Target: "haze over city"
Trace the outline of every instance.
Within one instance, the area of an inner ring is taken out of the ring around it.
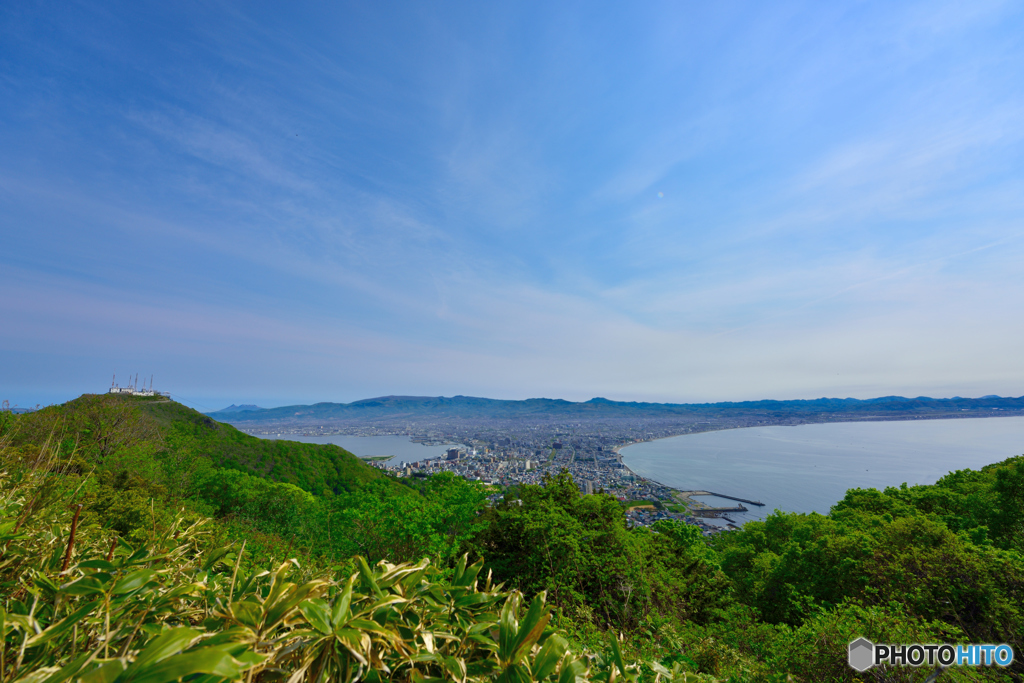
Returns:
[[[138,373],[191,405],[210,410],[241,402],[270,406],[394,395],[590,398],[679,402],[898,395],[1024,395],[1024,167],[1024,7],[1008,2],[526,4],[174,4],[41,2],[0,7],[0,399],[24,405],[65,401]]]

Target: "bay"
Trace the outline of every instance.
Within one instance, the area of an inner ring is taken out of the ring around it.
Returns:
[[[1024,417],[838,423],[744,428],[691,434],[635,444],[621,449],[622,461],[635,473],[680,490],[703,490],[765,503],[764,508],[744,504],[750,511],[728,516],[740,522],[764,518],[774,510],[827,513],[831,506],[843,498],[847,489],[922,484],[932,484],[949,472],[966,468],[975,469],[1024,453]],[[736,506],[733,500],[698,498],[715,506]]]
[[[318,444],[335,444],[359,457],[386,456],[394,456],[390,464],[397,464],[401,461],[412,462],[440,457],[449,448],[461,447],[459,444],[447,444],[431,446],[413,442],[406,436],[395,435],[373,436],[329,435],[306,436],[298,435],[270,435],[254,434],[260,438],[279,439]]]

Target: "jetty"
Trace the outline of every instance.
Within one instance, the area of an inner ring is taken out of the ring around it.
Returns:
[[[699,517],[724,517],[724,513],[739,512],[745,512],[749,510],[741,505],[736,507],[710,508],[695,508],[690,510],[691,515]]]
[[[738,497],[707,491],[684,491],[680,493],[684,493],[687,497],[694,496],[698,496],[707,495],[749,504],[757,506],[764,506],[763,502],[744,499]]]

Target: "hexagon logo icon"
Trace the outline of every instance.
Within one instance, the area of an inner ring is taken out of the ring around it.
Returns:
[[[862,637],[850,643],[848,647],[848,662],[851,667],[859,672],[862,672],[872,667],[874,662],[874,644]]]

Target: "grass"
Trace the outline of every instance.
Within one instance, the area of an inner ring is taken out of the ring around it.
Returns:
[[[481,573],[482,561],[468,565],[465,556],[453,571],[443,572],[425,560],[412,564],[367,563],[361,556],[328,572],[312,571],[293,558],[267,566],[252,561],[245,542],[219,547],[211,542],[208,520],[160,522],[155,515],[145,538],[130,542],[98,524],[79,523],[80,491],[92,475],[75,473],[75,452],[62,454],[59,440],[48,439],[27,458],[26,449],[10,447],[10,437],[0,437],[0,628],[0,680],[27,683],[75,681],[168,683],[180,680],[261,683],[368,682],[425,683],[433,681],[545,683],[638,682],[641,667],[624,661],[617,639],[600,655],[572,648],[564,635],[550,626],[552,615],[542,592],[527,605],[519,591],[505,591]],[[683,672],[678,664],[670,671],[653,661],[646,664],[666,683],[710,680]]]

